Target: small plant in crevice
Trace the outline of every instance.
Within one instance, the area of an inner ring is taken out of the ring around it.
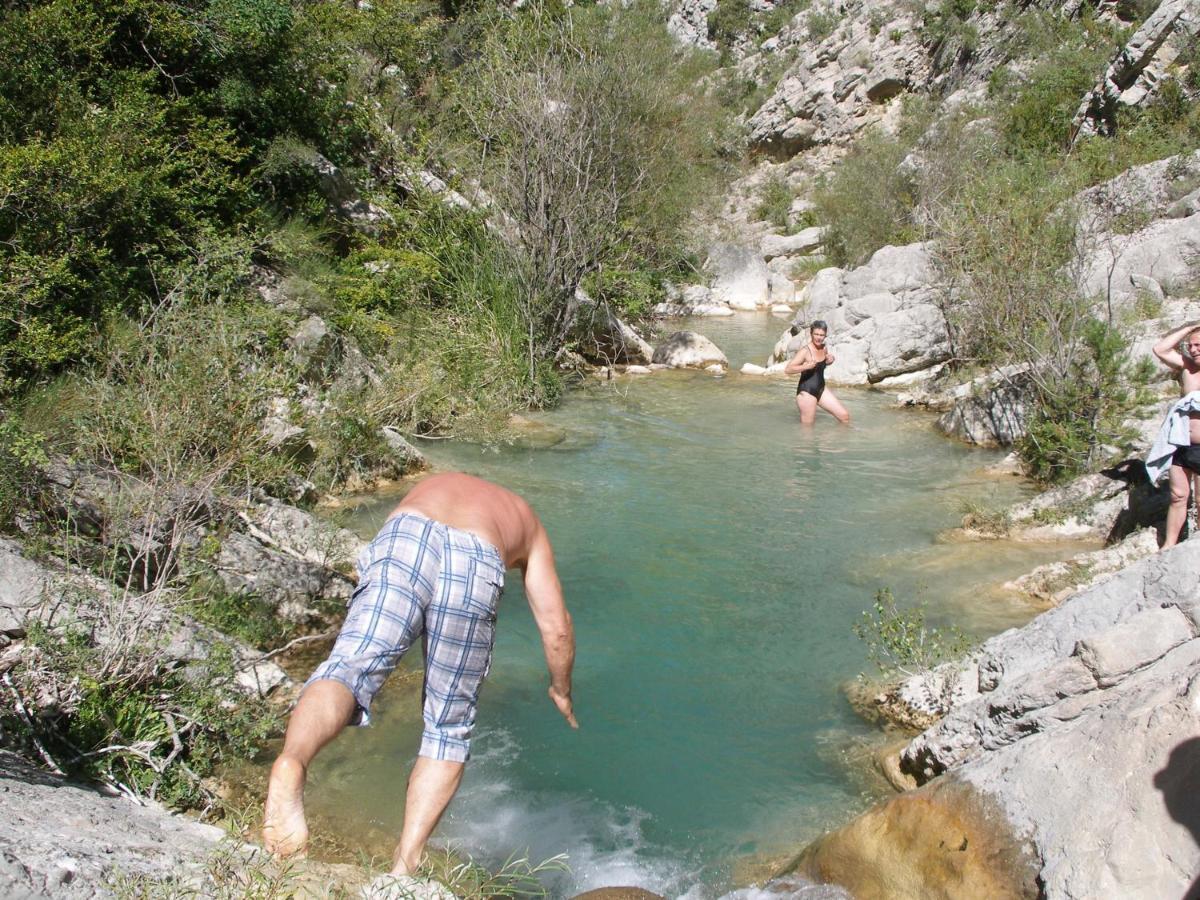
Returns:
[[[928,673],[941,664],[964,655],[972,646],[972,642],[955,625],[942,628],[927,626],[924,602],[906,609],[899,607],[890,588],[882,588],[876,592],[872,608],[862,613],[859,621],[853,627],[854,634],[866,645],[869,660],[884,674],[911,676]]]

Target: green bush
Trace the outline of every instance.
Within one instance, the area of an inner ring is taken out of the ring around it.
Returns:
[[[756,217],[773,225],[778,228],[787,228],[789,224],[789,216],[793,199],[793,192],[785,177],[777,173],[766,181],[759,193],[759,201],[754,211]]]
[[[749,0],[717,0],[716,7],[707,15],[708,38],[722,48],[729,48],[753,29],[753,15]]]
[[[818,185],[813,197],[818,220],[829,226],[825,236],[826,253],[833,265],[861,265],[877,250],[885,245],[909,243],[919,237],[911,214],[917,199],[915,179],[899,166],[909,150],[907,144],[900,139],[873,132],[862,137],[830,177]]]
[[[1086,323],[1080,341],[1082,352],[1073,358],[1071,368],[1060,377],[1039,379],[1034,412],[1025,436],[1018,441],[1016,447],[1029,473],[1042,482],[1062,482],[1092,470],[1111,453],[1121,456],[1132,451],[1135,436],[1125,424],[1130,415],[1147,402],[1145,388],[1148,374],[1144,368],[1136,369],[1129,362],[1127,344],[1117,329],[1101,321],[1093,319]]]
[[[1033,69],[1025,80],[1015,88],[1015,95],[1001,105],[1000,124],[1009,152],[1019,155],[1025,153],[1055,154],[1067,149],[1071,123],[1082,99],[1095,85],[1097,74],[1103,71],[1112,50],[1106,46],[1092,48],[1067,45],[1058,47]]]
[[[178,808],[210,807],[216,799],[203,781],[229,760],[251,757],[269,736],[279,731],[279,714],[265,701],[242,696],[231,688],[235,671],[228,647],[214,645],[209,659],[186,674],[171,673],[163,667],[131,659],[129,669],[113,669],[100,648],[83,631],[54,632],[38,627],[30,630],[29,648],[12,674],[14,687],[25,699],[25,708],[33,708],[32,697],[36,685],[57,684],[72,702],[50,714],[22,720],[17,737],[38,741],[67,772],[118,785],[136,796],[145,796]],[[140,651],[151,656],[156,649],[146,646]]]
[[[820,41],[833,34],[840,22],[840,16],[832,9],[812,10],[807,16],[806,23],[809,34],[811,40]]]

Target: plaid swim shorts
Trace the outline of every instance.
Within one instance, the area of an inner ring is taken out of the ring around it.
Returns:
[[[399,661],[419,636],[423,639],[425,655],[423,702],[424,729],[419,755],[437,759],[467,761],[479,687],[489,671],[495,632],[496,609],[503,586],[505,566],[496,548],[470,533],[409,512],[390,518],[357,560],[360,580],[350,602],[347,616],[328,659],[316,668],[305,686],[323,678],[341,682],[354,694],[358,709],[351,724],[368,725],[370,702]]]

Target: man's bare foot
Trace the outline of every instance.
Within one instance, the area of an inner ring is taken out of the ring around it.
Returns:
[[[264,846],[269,852],[278,857],[302,856],[307,849],[308,831],[303,808],[303,791],[306,773],[304,767],[297,761],[281,756],[273,766],[269,780],[262,833]]]
[[[421,861],[418,859],[414,861],[407,860],[402,856],[399,845],[393,852],[393,866],[388,874],[392,876],[401,877],[414,875],[418,869]]]

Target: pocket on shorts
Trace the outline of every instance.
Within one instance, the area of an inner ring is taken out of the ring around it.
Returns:
[[[505,571],[500,564],[488,559],[473,557],[471,561],[471,569],[468,589],[464,600],[465,606],[476,613],[494,619],[496,615],[496,608],[503,588]]]

